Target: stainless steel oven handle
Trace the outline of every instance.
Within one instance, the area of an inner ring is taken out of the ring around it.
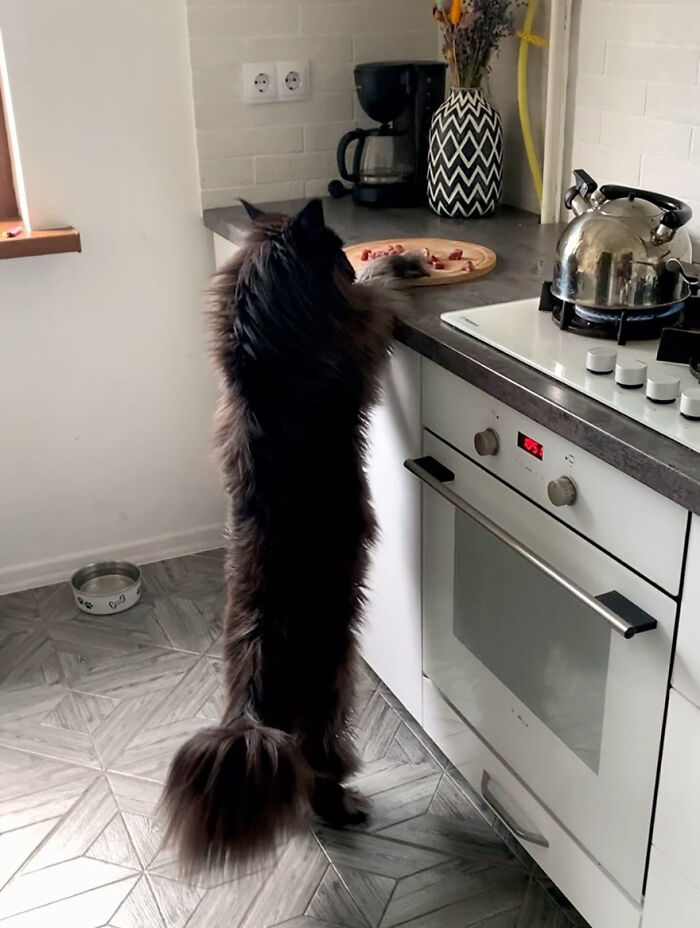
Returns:
[[[491,778],[488,772],[484,770],[482,775],[481,788],[482,797],[486,803],[496,815],[516,837],[522,840],[545,848],[549,848],[549,842],[543,835],[525,830],[516,823],[510,814],[493,794],[489,786]]]
[[[456,508],[472,519],[507,546],[544,573],[602,618],[619,634],[628,640],[641,632],[650,631],[657,628],[657,621],[618,592],[611,591],[598,597],[592,596],[475,508],[444,484],[455,479],[455,474],[431,456],[418,459],[405,461],[404,466],[425,484],[433,489]]]

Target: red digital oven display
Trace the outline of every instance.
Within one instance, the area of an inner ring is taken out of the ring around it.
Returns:
[[[518,447],[540,460],[542,460],[544,455],[544,446],[534,439],[519,431],[518,436]]]

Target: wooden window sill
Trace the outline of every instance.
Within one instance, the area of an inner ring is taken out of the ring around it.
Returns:
[[[80,234],[73,227],[45,230],[39,230],[26,233],[23,229],[15,237],[7,237],[6,232],[22,226],[20,220],[0,221],[0,259],[16,258],[40,255],[76,252],[81,252]]]

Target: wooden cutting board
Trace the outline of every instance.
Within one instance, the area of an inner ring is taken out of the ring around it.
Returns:
[[[455,240],[432,238],[414,238],[404,239],[396,238],[362,243],[345,247],[345,251],[351,264],[358,271],[367,264],[360,259],[365,250],[380,251],[390,245],[402,245],[407,252],[420,251],[425,248],[442,259],[445,266],[445,270],[430,269],[430,276],[412,281],[417,286],[428,286],[459,283],[479,278],[489,273],[496,266],[497,255],[489,248],[473,243]],[[450,261],[446,257],[456,249],[463,249],[462,259]],[[467,258],[473,263],[473,269],[469,271],[461,270]]]

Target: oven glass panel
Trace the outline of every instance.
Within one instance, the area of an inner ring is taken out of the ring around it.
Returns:
[[[600,761],[611,630],[578,599],[464,514],[456,511],[455,538],[454,634],[460,642],[586,764],[597,774]]]

